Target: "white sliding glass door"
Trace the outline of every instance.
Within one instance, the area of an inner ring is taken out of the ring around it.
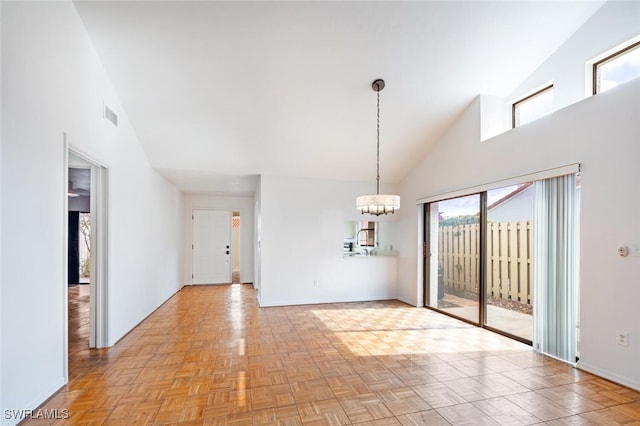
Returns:
[[[568,166],[560,171],[560,176],[540,178],[536,175],[532,181],[488,188],[479,193],[426,202],[424,210],[425,233],[424,238],[424,302],[426,306],[531,344],[538,350],[574,364],[576,353],[577,295],[577,175],[567,170],[573,168]]]
[[[486,279],[485,284],[486,304],[485,325],[492,328],[529,341],[533,339],[533,266],[536,259],[533,256],[533,234],[535,226],[533,219],[534,213],[535,186],[530,182],[487,191],[486,250]]]
[[[428,305],[442,311],[475,323],[479,322],[480,289],[480,195],[463,196],[430,204],[430,254],[429,258],[431,275],[428,301]]]

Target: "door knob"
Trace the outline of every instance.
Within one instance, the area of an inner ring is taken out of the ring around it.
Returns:
[[[227,250],[226,253],[228,256],[230,254],[229,250]]]

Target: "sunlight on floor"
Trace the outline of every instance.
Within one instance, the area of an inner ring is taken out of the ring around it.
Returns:
[[[309,311],[318,318],[327,329],[333,331],[335,336],[356,355],[366,356],[375,355],[396,355],[441,354],[461,352],[485,352],[488,345],[497,351],[531,351],[530,346],[511,340],[492,332],[425,309],[410,307],[399,302],[376,302],[377,306],[390,303],[391,307],[379,308],[367,307],[367,303],[336,304],[326,308],[313,309]]]

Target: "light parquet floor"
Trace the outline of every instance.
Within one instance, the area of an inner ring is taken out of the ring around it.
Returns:
[[[393,301],[258,308],[251,285],[185,287],[112,348],[90,351],[70,344],[70,382],[41,408],[69,410],[70,417],[52,424],[311,425],[468,425],[494,424],[513,425],[544,424],[551,425],[640,424],[640,394],[533,352],[530,347],[439,314]],[[31,419],[24,424],[48,424]]]

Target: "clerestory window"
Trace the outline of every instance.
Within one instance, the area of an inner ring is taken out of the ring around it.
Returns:
[[[550,85],[514,103],[512,107],[512,127],[515,128],[549,114],[553,111],[553,85]]]
[[[593,95],[603,92],[635,78],[640,77],[640,41],[620,50],[613,54],[593,64]]]

